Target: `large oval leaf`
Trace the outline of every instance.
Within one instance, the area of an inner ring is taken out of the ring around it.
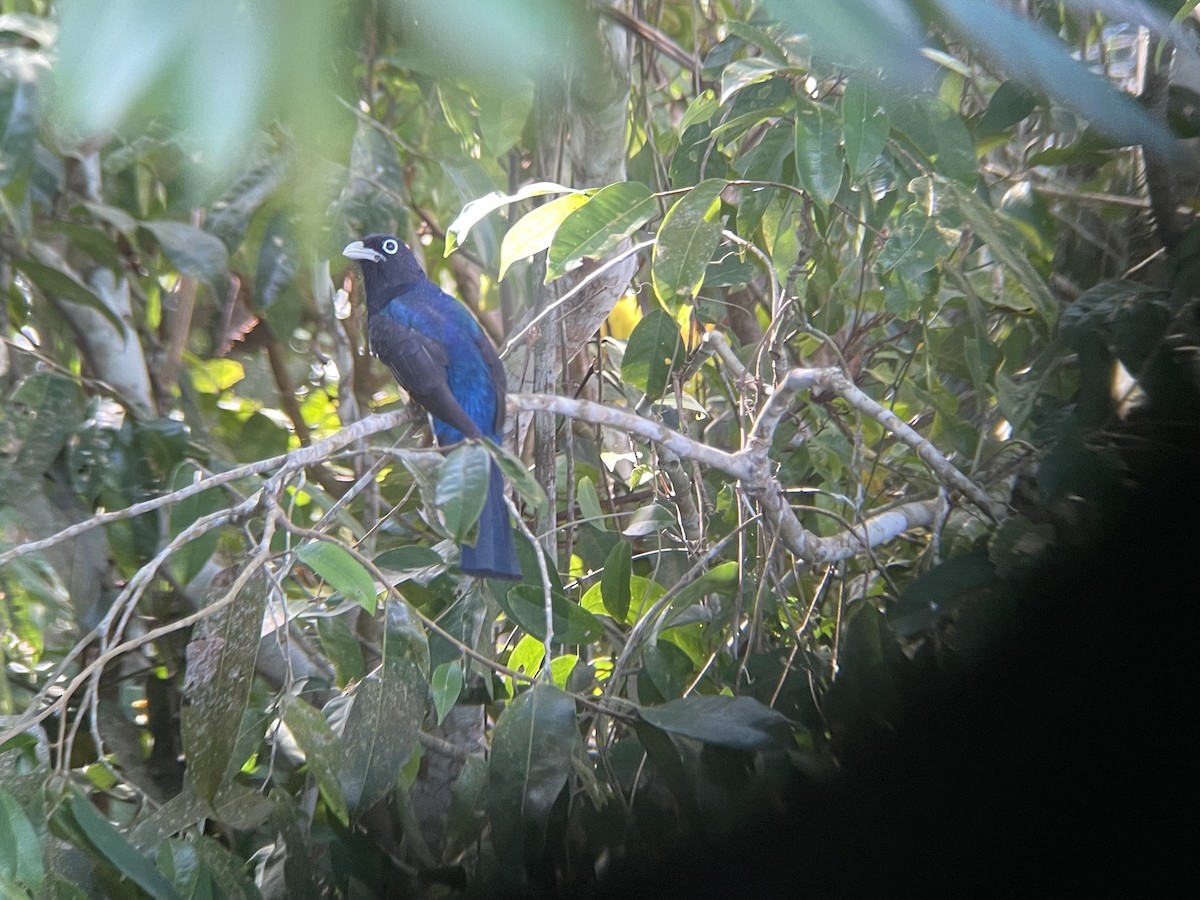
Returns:
[[[854,77],[847,85],[843,93],[841,108],[846,159],[852,181],[857,180],[875,163],[883,149],[890,132],[890,121],[875,90],[868,87],[865,77]]]
[[[468,443],[452,451],[439,467],[435,501],[441,511],[448,531],[458,541],[465,540],[478,519],[486,500],[492,465],[490,456],[484,446],[474,443]]]
[[[348,813],[339,778],[339,770],[341,763],[341,748],[337,738],[321,711],[294,697],[289,697],[282,719],[304,753],[308,769],[330,812],[344,824],[348,824]]]
[[[228,253],[224,244],[220,239],[187,223],[165,220],[142,221],[141,226],[152,233],[167,257],[180,273],[200,279],[212,280],[224,273],[228,265]]]
[[[448,227],[445,244],[445,255],[449,255],[455,249],[463,244],[471,228],[491,213],[507,205],[532,197],[555,193],[573,193],[572,189],[552,182],[537,182],[526,185],[516,192],[509,194],[498,191],[493,191],[468,202],[460,213]]]
[[[551,639],[554,643],[567,644],[586,644],[598,639],[604,632],[602,623],[593,615],[557,592],[551,592],[552,627],[554,632]],[[546,640],[544,593],[541,587],[528,584],[520,584],[512,587],[498,597],[501,606],[505,613],[525,631],[540,640]]]
[[[516,262],[534,255],[550,247],[557,231],[565,219],[588,201],[587,194],[573,193],[555,199],[532,210],[513,224],[503,238],[501,246],[499,280],[503,279],[511,266]]]
[[[843,165],[840,152],[841,132],[836,114],[822,107],[799,107],[797,111],[795,164],[800,184],[820,206],[827,207],[837,196],[843,177]]]
[[[351,704],[342,734],[343,753],[340,780],[347,807],[352,814],[360,814],[380,800],[395,786],[401,770],[412,754],[424,715],[429,686],[425,675],[429,662],[426,637],[405,602],[392,600],[388,603],[382,663],[378,669],[358,684],[350,696]]]
[[[543,831],[548,814],[567,782],[578,740],[574,701],[561,690],[546,684],[539,684],[515,699],[498,719],[494,730],[488,773],[488,811],[497,858],[521,873],[525,870],[528,837],[535,838],[529,845],[529,853],[539,856],[542,842],[535,837]]]
[[[182,706],[180,726],[188,773],[199,797],[212,803],[231,765],[239,766],[244,760],[233,760],[243,717],[249,704],[268,590],[265,578],[259,573],[248,580],[236,601],[206,619],[186,648],[186,678],[184,692],[188,702]]]
[[[304,544],[296,550],[297,558],[335,589],[373,614],[376,608],[377,592],[374,580],[370,573],[343,548],[330,542],[317,540]]]
[[[629,610],[631,595],[630,579],[632,574],[631,558],[631,545],[625,541],[617,541],[610,552],[606,560],[601,580],[601,594],[604,607],[612,616],[615,621],[621,622],[625,620]]]
[[[546,280],[550,281],[565,274],[568,265],[585,257],[600,258],[613,250],[626,238],[658,213],[656,196],[643,184],[636,182],[622,182],[607,186],[599,191],[564,219],[555,234],[549,250]]]
[[[643,392],[648,398],[657,399],[664,393],[671,373],[684,350],[678,323],[662,309],[654,309],[644,316],[635,327],[628,341],[622,362],[621,377],[623,382]]]
[[[783,715],[752,698],[744,696],[732,697],[721,695],[692,695],[659,706],[640,710],[641,717],[663,731],[738,750],[761,750],[785,747],[790,740],[790,729],[788,721]]]
[[[175,900],[180,896],[163,875],[148,858],[137,851],[129,842],[93,805],[83,794],[75,789],[66,808],[90,845],[90,849],[100,857],[115,866],[122,876],[127,877],[155,900]]]
[[[720,195],[728,183],[722,179],[708,179],[695,186],[670,209],[659,229],[655,245],[652,266],[652,280],[655,293],[666,309],[674,314],[690,303],[702,285],[705,271],[720,240],[721,228],[717,218],[720,210]]]

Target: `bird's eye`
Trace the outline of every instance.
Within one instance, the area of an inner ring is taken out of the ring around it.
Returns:
[[[398,242],[394,239],[389,238],[382,243],[382,248],[384,252],[390,255],[396,253],[398,249]]]

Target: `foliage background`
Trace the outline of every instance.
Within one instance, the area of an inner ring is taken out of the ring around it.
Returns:
[[[1200,63],[1192,4],[914,2],[766,3],[180,2],[74,0],[61,6],[12,0],[0,12],[0,383],[0,623],[0,885],[7,896],[350,896],[505,893],[580,895],[682,845],[734,864],[730,833],[768,811],[800,818],[797,846],[818,847],[840,778],[890,785],[881,762],[935,693],[1035,632],[1056,655],[1079,622],[1058,620],[1037,601],[1044,565],[1108,542],[1136,487],[1192,465],[1196,441],[1197,103]],[[343,244],[372,231],[396,232],[422,252],[429,276],[473,307],[506,353],[514,415],[508,449],[464,447],[444,458],[429,450],[425,425],[367,350]],[[456,572],[453,546],[472,529],[488,453],[499,453],[522,514],[522,584],[477,584]],[[1045,764],[1027,745],[1009,763]],[[1087,685],[1060,699],[1092,707]],[[1021,674],[1043,688],[1033,655]]]

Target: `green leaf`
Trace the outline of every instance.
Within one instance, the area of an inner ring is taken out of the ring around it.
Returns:
[[[632,575],[629,579],[630,601],[629,607],[624,617],[614,620],[624,624],[631,624],[639,619],[645,610],[662,598],[666,590],[658,583],[642,576]],[[580,600],[580,607],[594,615],[607,615],[612,617],[611,611],[605,606],[603,598],[603,581],[591,585]]]
[[[361,606],[370,614],[374,614],[377,601],[377,589],[373,578],[369,572],[341,546],[323,540],[315,540],[302,545],[296,551],[297,559],[310,568],[336,590]]]
[[[602,505],[594,483],[590,477],[585,475],[580,478],[576,490],[576,497],[581,516],[593,527],[600,531],[607,531]]]
[[[389,601],[387,611],[382,665],[354,687],[348,697],[350,705],[342,735],[343,753],[340,775],[343,796],[351,813],[357,816],[373,806],[395,786],[402,770],[415,748],[429,689],[425,674],[429,664],[428,647],[424,633],[415,622],[415,617],[405,602]]]
[[[694,675],[694,667],[692,661],[685,652],[668,640],[663,640],[646,647],[642,654],[643,674],[648,677],[663,701],[680,697]],[[640,698],[645,686],[639,676],[638,686]]]
[[[841,107],[844,135],[846,159],[852,181],[856,181],[873,166],[882,152],[890,132],[890,121],[880,97],[873,87],[869,87],[864,77],[853,77],[847,85],[843,93]]]
[[[18,181],[22,186],[33,164],[36,140],[39,128],[40,105],[38,101],[38,89],[35,66],[10,66],[5,74],[19,74],[16,78],[6,78],[0,90],[0,189]]]
[[[503,447],[488,441],[488,445],[493,451],[493,458],[499,466],[504,476],[524,502],[537,511],[544,511],[548,506],[548,500],[544,490],[524,462]]]
[[[742,179],[749,181],[770,182],[781,182],[783,178],[783,169],[786,158],[794,152],[794,136],[785,129],[774,128],[767,131],[757,145],[745,154],[740,161]],[[754,234],[770,201],[776,196],[778,189],[767,185],[753,187],[742,187],[740,201],[737,211],[737,225],[739,233],[748,239]]]
[[[795,163],[799,182],[819,206],[826,207],[835,199],[841,186],[843,175],[843,164],[840,152],[841,132],[836,114],[822,107],[802,107],[797,108]]]
[[[202,280],[213,281],[226,272],[228,265],[228,251],[220,239],[187,223],[165,220],[142,221],[142,227],[153,234],[166,256],[180,273]]]
[[[677,130],[681,133],[685,131],[692,125],[703,122],[707,122],[720,107],[722,103],[718,102],[712,89],[706,89],[692,101],[676,126]]]
[[[1026,290],[1035,308],[1048,326],[1057,321],[1058,305],[1047,284],[1025,253],[1020,237],[1011,223],[990,207],[973,191],[956,182],[934,176],[935,189],[952,198],[963,218],[977,237],[986,244],[998,263],[1014,276]]]
[[[339,769],[341,762],[341,744],[321,711],[294,697],[288,697],[282,720],[305,755],[305,761],[330,812],[345,825],[349,822],[348,812],[339,777]]]
[[[263,900],[263,896],[252,879],[252,870],[248,872],[246,862],[243,858],[208,835],[202,833],[194,836],[192,844],[205,872],[211,877],[214,889],[213,896],[228,900]]]
[[[393,571],[401,574],[393,583],[398,583],[408,579],[411,575],[445,568],[445,563],[441,556],[430,547],[418,545],[391,548],[376,556],[373,562],[382,569]]]
[[[181,586],[188,584],[216,551],[220,530],[213,528],[185,544],[171,557],[169,562],[171,574]],[[173,538],[204,516],[211,514],[224,507],[224,495],[217,489],[211,489],[174,502],[168,508],[168,533]],[[176,468],[170,479],[170,490],[175,491],[192,484],[202,478],[204,474],[200,468],[189,462],[183,462]]]
[[[464,677],[462,667],[459,661],[453,660],[441,664],[435,668],[431,681],[431,686],[437,719],[437,723],[440,725],[459,698],[464,684]]]
[[[212,803],[231,765],[239,767],[243,760],[233,758],[244,715],[248,709],[268,591],[265,578],[257,574],[249,580],[236,601],[207,618],[197,629],[186,649],[187,672],[184,693],[188,702],[182,706],[180,727],[189,776],[200,798]]]
[[[631,591],[630,579],[632,574],[631,548],[629,543],[622,540],[615,543],[606,560],[601,579],[601,593],[604,606],[616,622],[624,622],[630,607]]]
[[[536,94],[532,80],[523,80],[518,84],[506,83],[479,87],[477,117],[480,134],[492,158],[500,158],[510,150],[520,139],[533,108]]]
[[[628,340],[622,362],[621,377],[623,382],[642,392],[650,399],[657,399],[663,395],[672,372],[684,349],[678,323],[662,309],[653,309],[638,322]]]
[[[270,198],[282,183],[287,173],[289,161],[287,155],[271,155],[267,160],[257,163],[241,173],[207,212],[204,222],[204,229],[222,241],[230,253],[236,251],[242,242],[254,216]],[[125,234],[131,235],[134,227],[122,227],[115,221],[109,220]]]
[[[600,638],[604,632],[603,624],[593,615],[557,592],[551,592],[552,627],[554,631],[552,642],[563,644],[587,644]],[[512,587],[497,598],[504,612],[526,632],[540,640],[546,640],[544,593],[539,585],[519,584]]]
[[[3,437],[3,452],[0,456],[0,498],[13,491],[24,494],[35,484],[63,450],[69,437],[84,419],[85,411],[83,391],[75,380],[53,372],[38,372],[22,380],[9,397],[0,416],[0,433]]]
[[[545,643],[531,634],[526,634],[517,643],[510,654],[507,663],[508,668],[514,671],[532,676],[536,676],[540,670],[545,656]],[[509,678],[510,688],[513,679]]]
[[[74,790],[68,804],[68,808],[75,822],[99,857],[115,866],[117,870],[157,900],[176,900],[179,895],[153,863],[134,848],[111,823],[104,819],[89,800],[80,791]]]
[[[995,587],[999,583],[987,550],[980,548],[967,553],[952,557],[919,576],[904,588],[895,602],[888,611],[888,625],[899,637],[906,638],[915,635],[955,609],[964,599]]]
[[[939,0],[937,5],[948,27],[1017,80],[1053,98],[1122,145],[1144,144],[1161,158],[1170,159],[1176,152],[1173,139],[1168,129],[1132,98],[1070,54],[1070,49],[1048,31],[1012,11],[990,3],[980,3],[973,0]]]
[[[492,842],[498,858],[506,865],[523,872],[530,856],[539,859],[542,841],[536,837],[543,834],[550,811],[567,782],[578,742],[574,701],[561,690],[546,684],[538,684],[513,700],[498,719],[494,730],[488,772],[488,813],[491,824]]]
[[[575,193],[573,189],[549,182],[536,182],[525,186],[516,192],[511,194],[495,191],[467,203],[459,214],[447,228],[445,247],[446,257],[464,243],[471,228],[491,213],[507,205],[536,196],[557,193]]]
[[[485,504],[492,464],[487,449],[477,443],[467,443],[452,451],[439,466],[435,502],[441,511],[448,531],[458,541],[463,541],[469,536]]]
[[[742,573],[739,565],[736,561],[728,560],[712,567],[695,580],[679,591],[672,603],[674,609],[679,610],[709,594],[716,594],[724,596],[734,596],[742,579]]]
[[[336,685],[341,688],[361,679],[364,673],[364,666],[362,649],[358,638],[348,623],[348,619],[355,614],[352,609],[345,614],[329,617],[321,617],[317,619],[318,635],[322,652],[333,666],[336,673]]]
[[[104,316],[120,334],[125,335],[126,326],[93,290],[82,283],[72,274],[55,267],[37,262],[25,257],[13,257],[10,262],[45,293],[60,300],[85,306],[94,310]]]
[[[689,190],[667,213],[658,231],[652,262],[652,280],[655,293],[666,309],[674,314],[690,303],[702,285],[705,271],[720,240],[721,228],[718,219],[720,208],[720,195],[728,183],[722,179],[707,179]]]
[[[975,132],[978,137],[985,137],[999,134],[1021,121],[1033,112],[1036,107],[1036,96],[1017,81],[1006,81],[1001,84],[993,94],[984,113],[976,125]]]
[[[19,885],[36,889],[41,886],[46,877],[42,859],[42,850],[37,833],[25,812],[9,792],[0,785],[0,879],[7,879]]]
[[[662,505],[656,502],[647,504],[635,510],[621,533],[627,537],[642,537],[675,527],[678,523],[676,517]]]
[[[875,270],[882,273],[894,272],[902,281],[911,282],[933,269],[953,252],[961,235],[957,232],[942,228],[937,218],[928,217],[920,205],[914,205],[903,212],[891,230],[874,263]]]
[[[503,280],[509,269],[515,262],[532,256],[550,247],[559,228],[565,219],[588,201],[588,196],[583,193],[573,193],[555,199],[532,210],[511,226],[502,240],[500,261],[499,280]]]
[[[549,250],[546,278],[547,282],[562,276],[570,264],[586,257],[601,258],[613,250],[625,239],[658,213],[657,199],[650,189],[638,182],[620,182],[603,188],[565,218],[555,234]]]
[[[693,695],[666,703],[662,706],[638,710],[641,718],[663,731],[695,739],[707,743],[739,750],[760,750],[785,748],[791,741],[790,728],[787,718],[756,700],[747,696],[731,697],[720,695]]]
[[[263,236],[257,262],[254,289],[254,309],[267,310],[281,297],[294,280],[299,264],[299,250],[292,238],[286,217],[281,212],[272,218]]]
[[[749,86],[768,79],[782,68],[779,63],[762,57],[752,57],[731,63],[723,70],[721,78],[721,95],[720,102],[723,106],[736,93]]]

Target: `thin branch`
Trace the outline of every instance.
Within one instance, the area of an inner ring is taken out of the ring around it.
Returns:
[[[274,471],[292,472],[321,462],[342,448],[363,438],[403,423],[409,415],[404,411],[372,415],[363,419],[314,444],[287,453],[234,468],[208,477],[178,490],[110,512],[99,513],[45,538],[21,544],[0,554],[0,565],[24,555],[51,547],[98,527],[153,511],[214,488],[248,476]]]

